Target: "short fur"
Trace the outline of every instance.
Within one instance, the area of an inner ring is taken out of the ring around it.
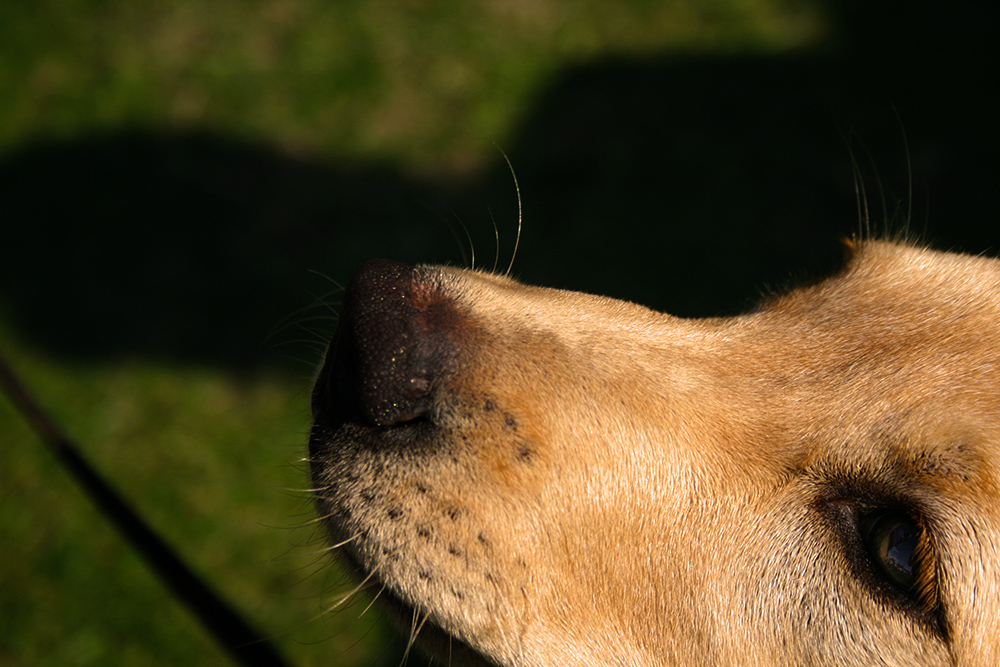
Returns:
[[[505,277],[451,268],[372,263],[357,273],[346,295],[344,316],[314,391],[311,459],[319,509],[348,567],[385,590],[378,598],[403,625],[424,623],[417,642],[443,663],[529,667],[789,665],[994,666],[1000,659],[1000,262],[883,242],[850,245],[852,257],[842,272],[815,286],[800,288],[739,317],[687,321],[609,298],[527,286]],[[865,539],[864,516],[884,511],[911,518],[920,531],[919,584],[907,591],[886,578]]]

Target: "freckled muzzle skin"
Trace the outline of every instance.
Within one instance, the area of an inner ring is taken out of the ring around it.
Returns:
[[[998,665],[1000,513],[996,480],[1000,427],[1000,270],[996,262],[880,242],[858,246],[845,270],[821,284],[794,291],[742,317],[685,321],[612,299],[522,285],[507,278],[443,267],[415,267],[379,259],[361,266],[347,287],[341,320],[314,387],[310,457],[318,508],[341,558],[407,632],[416,621],[423,648],[446,664],[525,666],[624,665]],[[878,576],[856,530],[857,508],[884,502],[905,507],[921,519],[932,543],[934,604],[909,599]]]
[[[401,624],[412,623],[414,609],[427,613],[425,598],[435,599],[465,618],[466,608],[491,595],[478,590],[493,585],[487,554],[491,548],[489,533],[474,516],[468,490],[476,478],[473,433],[484,428],[515,429],[510,415],[476,415],[478,407],[486,414],[496,411],[487,395],[474,390],[467,395],[453,389],[463,368],[463,349],[477,339],[471,325],[440,286],[437,272],[378,259],[360,267],[349,284],[339,326],[313,391],[314,424],[310,447],[314,481],[322,490],[317,501],[336,541],[349,541],[343,552],[348,564],[363,576],[371,572],[388,590],[383,593]],[[423,643],[439,648],[464,664],[480,664],[481,660],[466,649],[459,638],[445,639],[436,624],[449,622],[448,612],[433,612],[421,632]],[[468,581],[475,570],[479,581]]]

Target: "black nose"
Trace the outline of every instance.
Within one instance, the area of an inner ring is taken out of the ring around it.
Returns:
[[[327,353],[327,358],[313,392],[314,420],[332,425],[350,421],[379,426],[388,426],[416,419],[426,415],[431,406],[432,393],[438,381],[453,370],[457,349],[458,319],[452,302],[441,294],[430,270],[388,260],[371,260],[362,265],[349,280],[338,328]]]

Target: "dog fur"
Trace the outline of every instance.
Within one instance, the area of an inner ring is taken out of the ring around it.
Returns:
[[[444,664],[516,667],[754,665],[922,666],[1000,665],[1000,262],[886,242],[847,244],[851,258],[836,276],[772,300],[742,317],[684,320],[609,298],[527,286],[506,277],[446,267],[413,267],[378,260],[361,268],[348,287],[341,322],[314,388],[310,457],[318,507],[344,562],[403,626],[419,629],[418,644]],[[912,583],[889,577],[867,526],[885,517],[916,535]]]

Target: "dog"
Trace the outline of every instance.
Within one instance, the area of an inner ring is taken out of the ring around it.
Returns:
[[[344,564],[424,651],[442,664],[520,667],[808,665],[928,667],[1000,663],[1000,261],[884,241],[846,242],[848,260],[836,276],[774,297],[741,317],[684,320],[610,298],[528,286],[492,273],[373,260],[358,269],[346,291],[341,319],[313,388],[310,463],[318,511]]]

